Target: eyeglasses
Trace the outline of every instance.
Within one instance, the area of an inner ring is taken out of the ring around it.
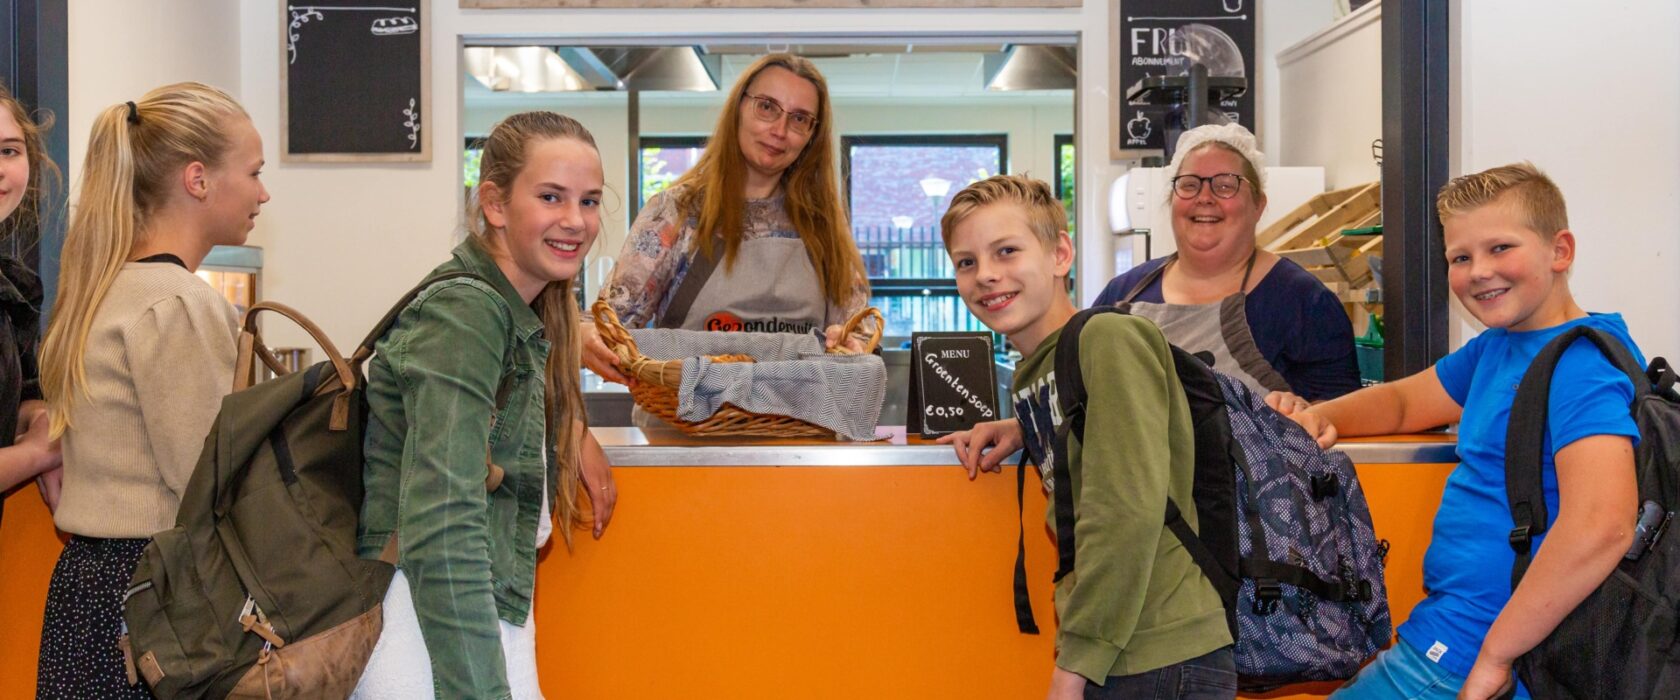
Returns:
[[[757,119],[764,122],[774,122],[787,115],[789,128],[802,135],[808,135],[813,132],[818,122],[817,118],[812,114],[802,111],[788,111],[778,101],[771,97],[749,94],[745,94],[746,98],[752,100],[753,106],[752,112]]]
[[[1191,199],[1197,197],[1201,192],[1205,183],[1210,184],[1213,195],[1221,199],[1229,199],[1237,195],[1244,177],[1233,173],[1222,173],[1207,177],[1192,175],[1181,175],[1171,179],[1171,185],[1176,196],[1182,199]]]

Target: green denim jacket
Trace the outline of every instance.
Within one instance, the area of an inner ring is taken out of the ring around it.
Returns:
[[[397,566],[408,580],[431,663],[437,697],[506,698],[509,694],[497,618],[523,626],[531,609],[537,552],[535,546],[545,483],[551,498],[558,479],[544,411],[544,374],[549,347],[536,312],[524,303],[489,255],[470,239],[455,248],[452,259],[435,269],[432,275],[465,270],[484,279],[457,278],[431,285],[417,296],[382,339],[368,365],[364,487],[357,553],[375,558],[394,533],[399,539]],[[486,490],[487,457],[506,472],[497,490]]]

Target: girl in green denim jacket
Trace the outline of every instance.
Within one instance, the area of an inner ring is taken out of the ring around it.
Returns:
[[[597,538],[610,514],[613,486],[602,455],[583,430],[577,316],[572,285],[600,228],[603,169],[591,134],[575,120],[547,111],[508,116],[485,141],[471,234],[431,276],[466,273],[428,286],[401,314],[369,363],[363,505],[358,544],[361,556],[372,557],[394,542],[398,572],[384,601],[384,631],[353,698],[539,698],[531,608],[538,548],[548,539],[551,512],[558,515],[565,540],[583,517],[575,503],[581,480],[594,505]]]

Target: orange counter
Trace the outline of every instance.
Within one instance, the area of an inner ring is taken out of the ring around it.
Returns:
[[[1050,600],[1053,540],[1043,526],[1045,500],[1032,481],[1027,498],[1028,563],[1033,602],[1043,635],[1020,635],[1013,620],[1011,574],[1015,552],[1016,512],[1013,469],[969,482],[946,448],[896,436],[889,444],[845,445],[770,441],[748,445],[669,438],[650,444],[638,430],[596,429],[617,469],[619,510],[603,541],[579,532],[574,550],[551,544],[539,564],[535,619],[544,691],[554,698],[1042,698],[1048,683],[1055,623]],[[1391,541],[1388,582],[1395,619],[1402,621],[1421,596],[1421,561],[1450,461],[1450,445],[1384,441],[1350,447],[1370,501],[1378,536]],[[61,544],[32,486],[10,495],[0,536],[0,697],[31,697],[45,587]],[[1319,697],[1332,687],[1285,688],[1260,697]],[[1404,460],[1420,454],[1435,464]]]

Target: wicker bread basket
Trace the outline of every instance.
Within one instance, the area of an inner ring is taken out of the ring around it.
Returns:
[[[654,360],[641,355],[634,340],[605,301],[598,301],[591,307],[602,342],[617,355],[619,369],[634,380],[629,389],[636,405],[688,435],[834,438],[833,431],[805,421],[787,416],[749,412],[727,403],[704,421],[694,422],[677,418],[684,359]],[[873,307],[866,307],[849,319],[843,329],[843,337],[850,334],[866,319],[873,318],[876,322],[866,350],[871,353],[879,344],[884,324],[881,312]],[[714,355],[707,357],[713,362],[755,362],[750,355]],[[830,354],[853,354],[844,348],[830,349]]]

